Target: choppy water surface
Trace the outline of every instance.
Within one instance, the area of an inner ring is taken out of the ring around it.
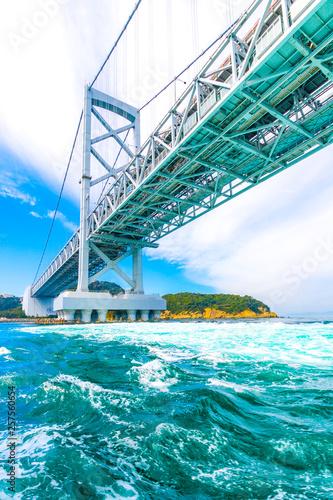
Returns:
[[[19,396],[17,402],[19,475],[15,499],[150,499],[154,500],[193,499],[258,499],[256,500],[333,499],[333,323],[285,323],[281,320],[260,322],[113,324],[104,325],[48,326],[0,325],[1,395],[1,423],[6,423],[6,394],[8,385],[15,385]],[[7,459],[6,426],[1,425],[0,458]],[[0,487],[0,499],[9,498],[4,479]]]

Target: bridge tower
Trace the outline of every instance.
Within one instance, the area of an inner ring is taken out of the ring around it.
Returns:
[[[133,241],[133,246],[113,262],[108,255],[108,246],[112,247],[112,235],[107,234],[107,230],[100,228],[97,241],[93,241],[95,236],[89,227],[90,199],[90,188],[95,185],[109,178],[116,178],[126,165],[117,169],[109,165],[107,160],[96,148],[95,144],[108,140],[116,141],[131,159],[137,154],[140,148],[140,115],[138,110],[132,106],[100,91],[86,85],[84,95],[83,122],[83,151],[81,188],[79,247],[78,272],[77,291],[62,292],[54,301],[54,309],[58,315],[66,320],[74,320],[76,311],[81,312],[81,320],[88,323],[91,319],[92,311],[96,311],[100,321],[106,321],[107,310],[115,310],[118,317],[122,312],[126,312],[128,319],[134,321],[139,318],[145,321],[151,318],[159,318],[161,310],[166,308],[165,301],[157,296],[145,295],[143,287],[142,258],[142,248],[137,241]],[[113,299],[108,292],[89,292],[89,284],[111,268],[122,277],[131,287],[125,294]],[[105,168],[106,174],[97,179],[92,180],[91,171],[91,159],[92,155]],[[132,279],[116,266],[118,262],[132,253]],[[127,123],[116,130],[112,128],[105,116],[106,112],[115,114],[123,118]],[[89,277],[89,265],[90,253],[102,261],[102,270]],[[97,137],[92,138],[92,121],[93,115],[107,132]],[[133,129],[133,144],[132,149],[121,136],[122,132]],[[141,162],[138,155],[136,162]],[[110,243],[105,247],[105,242]],[[99,244],[104,243],[103,248]]]
[[[65,291],[55,298],[51,307],[52,298],[35,298],[31,296],[31,289],[26,291],[24,302],[25,311],[30,315],[44,316],[56,311],[59,318],[71,321],[79,314],[82,322],[90,322],[93,310],[97,312],[98,319],[102,322],[106,321],[107,312],[111,310],[116,312],[117,317],[126,315],[127,319],[134,321],[140,318],[144,321],[160,317],[161,311],[166,309],[166,301],[157,295],[144,295],[142,264],[142,247],[150,245],[139,240],[114,237],[110,228],[101,226],[97,232],[89,225],[90,205],[90,191],[92,187],[110,178],[116,179],[127,165],[117,168],[108,164],[108,159],[97,149],[96,144],[106,141],[115,141],[126,154],[132,159],[136,156],[140,148],[140,112],[135,108],[86,84],[84,94],[83,121],[83,152],[81,177],[80,226],[78,233],[77,254],[77,291]],[[132,287],[116,297],[111,296],[109,292],[89,292],[89,285],[111,268]],[[91,169],[91,161],[92,155],[107,172],[98,178],[92,180]],[[118,263],[132,254],[132,278],[118,267]],[[126,124],[114,130],[106,117],[111,113],[120,116]],[[106,131],[98,137],[92,137],[92,118],[96,118]],[[123,132],[132,130],[132,147],[120,136]],[[140,155],[135,158],[137,172],[140,165]],[[96,264],[90,272],[90,265],[92,261],[97,264],[98,272],[96,272]]]
[[[78,278],[77,292],[87,292],[89,284],[89,253],[91,249],[97,251],[96,246],[88,241],[89,232],[88,221],[90,210],[90,190],[91,186],[98,184],[110,177],[114,178],[122,171],[123,167],[116,169],[109,166],[106,159],[94,148],[95,144],[110,139],[116,141],[131,158],[140,150],[140,115],[137,109],[123,102],[86,85],[84,97],[83,120],[83,153],[81,187],[80,220],[80,236]],[[134,289],[138,293],[143,293],[142,270],[142,251],[134,247],[133,252],[133,280],[125,279]],[[98,108],[102,108],[123,118],[130,123],[117,130],[113,130]],[[106,174],[92,182],[91,171],[91,158],[92,154],[106,170]],[[107,133],[92,139],[92,114],[103,125]],[[133,129],[134,147],[132,151],[119,134],[128,129]],[[124,272],[120,276],[124,279]],[[100,250],[99,255],[103,258]]]

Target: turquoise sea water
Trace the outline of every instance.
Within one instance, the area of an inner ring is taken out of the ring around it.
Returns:
[[[0,499],[12,498],[7,488],[8,431],[6,427],[7,411],[7,386],[15,386],[17,394],[16,414],[18,438],[15,499],[121,499],[270,500],[333,499],[333,324],[329,322],[304,322],[275,320],[258,322],[183,323],[179,322],[61,326],[0,325],[1,434],[0,455],[5,468],[1,469]]]

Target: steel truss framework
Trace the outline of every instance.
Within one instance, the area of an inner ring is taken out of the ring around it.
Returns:
[[[156,245],[159,239],[332,143],[333,139],[333,6],[331,0],[296,0],[291,3],[286,0],[256,0],[225,38],[216,52],[125,168],[116,178],[111,188],[87,219],[87,238],[91,243],[89,266],[90,280],[95,279],[137,248]],[[33,288],[33,295],[56,295],[77,280],[79,232],[77,232],[58,255]],[[239,38],[240,30],[258,8],[264,6],[264,11],[258,22],[244,39]],[[95,247],[104,253],[109,260],[102,258]],[[224,57],[225,51],[229,48],[229,55]]]

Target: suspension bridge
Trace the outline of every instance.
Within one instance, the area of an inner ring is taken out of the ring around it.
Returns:
[[[43,315],[56,311],[60,317],[73,320],[75,311],[81,310],[83,321],[90,321],[92,310],[97,310],[101,321],[105,320],[107,310],[126,311],[130,319],[158,317],[165,304],[161,297],[144,295],[142,275],[142,248],[157,247],[161,238],[308,157],[333,142],[333,5],[331,0],[256,0],[219,39],[214,52],[143,144],[140,137],[140,110],[95,88],[94,84],[86,86],[82,122],[83,153],[81,187],[80,227],[34,284],[26,290],[23,307],[28,314]],[[130,285],[130,290],[117,298],[89,292],[87,286],[112,268]],[[129,157],[127,165],[111,164],[99,145],[108,142],[117,144]],[[112,182],[91,211],[89,200],[91,187],[110,178]],[[133,274],[130,278],[117,265],[131,254],[133,259]],[[91,178],[91,158],[103,166],[105,173],[98,178]],[[92,134],[92,120],[97,121],[105,131],[97,135]],[[121,119],[121,125],[116,129],[109,124],[113,115]],[[76,285],[78,291],[64,291]],[[248,25],[254,17],[256,23]]]

